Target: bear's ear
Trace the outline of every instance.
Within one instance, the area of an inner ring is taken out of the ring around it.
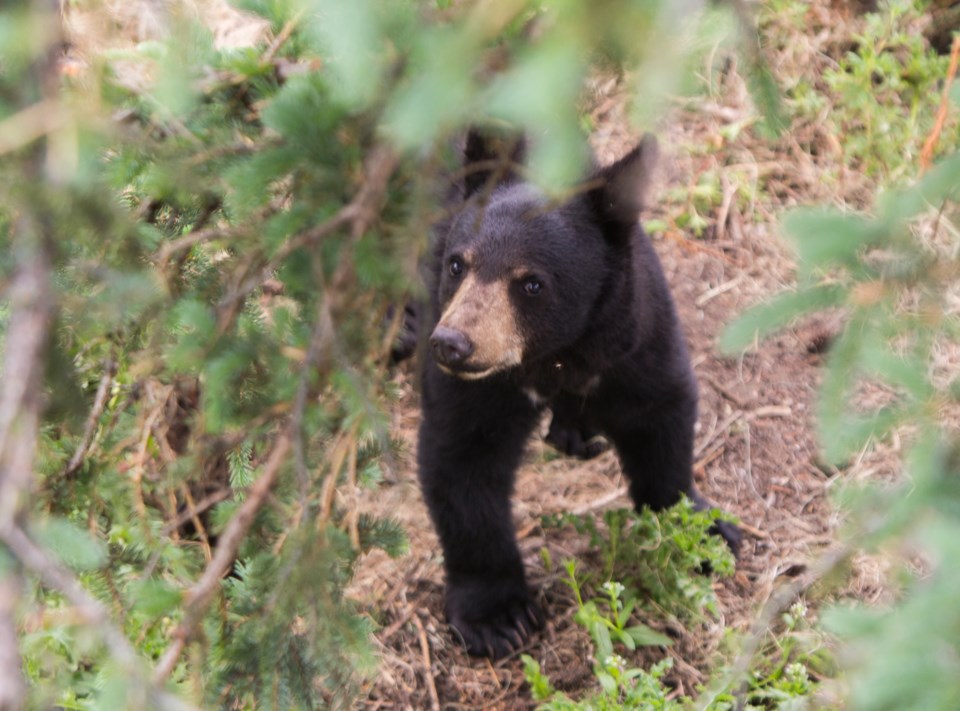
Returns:
[[[615,163],[600,170],[591,182],[595,185],[588,194],[598,215],[604,223],[614,226],[632,228],[636,225],[641,211],[645,204],[646,195],[649,190],[658,153],[657,139],[649,132],[632,151]]]
[[[464,150],[464,199],[468,198],[480,191],[490,191],[498,185],[520,179],[517,170],[524,160],[526,151],[525,140],[521,135],[489,132],[473,128],[468,133]]]

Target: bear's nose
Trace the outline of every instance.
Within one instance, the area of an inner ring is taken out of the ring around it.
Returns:
[[[438,363],[447,366],[456,366],[461,364],[474,352],[474,345],[466,335],[460,331],[442,326],[437,326],[429,340],[434,356]]]

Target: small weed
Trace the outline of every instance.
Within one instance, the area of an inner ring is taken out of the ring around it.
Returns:
[[[647,709],[661,711],[678,711],[683,708],[682,700],[670,700],[669,695],[673,691],[662,683],[661,678],[672,666],[672,658],[667,658],[652,666],[649,671],[629,667],[626,661],[618,655],[612,655],[594,668],[601,685],[601,691],[579,701],[575,701],[552,688],[548,679],[541,673],[540,664],[525,654],[523,658],[525,677],[533,689],[547,692],[546,696],[533,696],[536,700],[546,701],[537,708],[541,711],[615,711],[623,709]]]
[[[607,597],[599,597],[584,601],[576,574],[576,565],[574,561],[567,561],[565,565],[568,575],[567,583],[574,591],[579,608],[573,619],[589,632],[596,646],[596,656],[600,659],[606,659],[614,654],[613,644],[617,642],[633,652],[638,646],[668,646],[673,643],[669,638],[646,625],[640,624],[627,626],[637,601],[635,595],[619,582],[606,582],[601,586]],[[626,592],[626,600],[620,599]]]
[[[708,217],[720,204],[723,196],[723,192],[718,173],[714,171],[706,171],[701,173],[695,184],[679,186],[668,191],[667,201],[681,206],[681,210],[675,219],[676,226],[682,230],[688,230],[698,237],[702,236],[710,223]]]
[[[746,708],[792,708],[786,702],[810,696],[815,690],[818,678],[835,675],[834,662],[823,644],[823,634],[811,628],[807,616],[807,609],[803,601],[796,601],[782,617],[784,629],[771,638],[766,650],[760,656],[760,660],[750,672],[746,697],[751,705]]]
[[[580,609],[575,619],[589,631],[596,647],[594,673],[601,690],[580,701],[574,701],[554,688],[537,661],[528,655],[523,655],[524,674],[535,700],[546,702],[538,707],[542,711],[565,711],[586,710],[609,711],[632,708],[671,710],[683,708],[679,703],[667,699],[672,690],[661,682],[661,678],[672,666],[672,659],[668,657],[653,665],[649,671],[631,667],[626,659],[612,650],[610,631],[620,626],[621,632],[617,639],[633,650],[636,643],[631,630],[645,629],[639,636],[646,639],[649,632],[668,643],[667,639],[642,625],[629,628],[622,628],[623,619],[613,608],[620,607],[619,596],[625,589],[619,583],[610,583],[607,590],[611,604],[610,615],[601,615],[593,599]],[[646,641],[645,644],[661,644],[661,641]],[[575,583],[571,563],[568,568]]]
[[[710,570],[720,576],[732,575],[735,560],[721,537],[710,534],[710,529],[721,515],[719,511],[696,511],[686,498],[673,507],[657,514],[647,510],[639,512],[629,509],[610,510],[603,514],[603,525],[599,526],[595,517],[566,514],[543,519],[546,526],[572,525],[579,533],[588,535],[594,548],[599,551],[602,562],[602,579],[608,581],[615,578],[622,581],[628,590],[635,590],[644,607],[686,619],[700,619],[704,613],[717,614],[717,604],[710,577],[702,574],[704,570]]]
[[[613,643],[621,643],[630,650],[636,642],[625,622],[633,605],[620,600],[626,589],[618,583],[608,583],[603,587],[607,597],[583,602],[572,563],[567,563],[567,570],[580,607],[574,619],[588,630],[595,646],[595,662],[593,670],[599,689],[579,700],[572,699],[555,688],[537,661],[528,655],[523,655],[524,674],[534,700],[540,702],[539,711],[622,711],[628,709],[651,709],[661,711],[677,711],[695,706],[690,698],[678,696],[662,677],[672,668],[673,658],[666,657],[646,670],[631,666],[630,662],[613,648]],[[818,650],[808,651],[806,610],[802,603],[797,603],[783,616],[788,628],[773,639],[773,646],[757,663],[748,677],[746,686],[738,691],[727,689],[709,699],[700,699],[696,706],[707,711],[793,711],[808,707],[817,686],[817,673],[829,663],[828,655]],[[659,644],[663,642],[650,639],[644,643]]]
[[[645,228],[652,234],[665,231],[670,226],[700,238],[707,234],[724,200],[736,200],[739,207],[745,207],[756,198],[756,180],[749,177],[741,167],[716,165],[700,172],[695,181],[666,190],[664,204],[669,206],[669,220],[660,221],[652,220],[645,223]],[[719,134],[725,144],[735,140],[747,123],[738,122],[720,129]],[[713,146],[705,148],[701,145],[691,147],[689,152],[704,151],[707,155],[717,149]]]
[[[536,660],[524,654],[524,674],[541,711],[618,711],[626,709],[677,711],[691,707],[691,698],[678,696],[664,680],[674,661],[668,656],[646,670],[635,667],[627,657],[640,646],[670,647],[673,640],[634,619],[638,610],[645,609],[647,615],[672,615],[700,620],[704,612],[718,613],[709,570],[718,575],[733,574],[733,559],[723,540],[709,532],[720,513],[696,511],[687,499],[659,514],[622,509],[604,512],[602,526],[593,515],[564,515],[545,520],[547,526],[571,525],[588,536],[600,555],[604,583],[590,587],[590,575],[578,569],[575,560],[563,563],[577,607],[573,620],[587,631],[595,648],[593,672],[598,688],[578,701],[557,690]],[[816,689],[817,679],[830,672],[830,662],[818,635],[807,625],[805,605],[797,603],[783,616],[784,630],[773,638],[753,666],[743,690],[722,689],[703,705],[704,711],[762,711],[801,709]],[[553,567],[548,551],[543,551],[546,566]]]
[[[835,67],[825,72],[823,78],[836,97],[830,117],[841,140],[845,161],[851,167],[889,184],[895,184],[912,177],[923,142],[933,127],[941,92],[941,83],[946,73],[948,60],[932,50],[915,27],[921,12],[911,0],[889,0],[878,12],[869,14],[863,31],[853,37],[854,48],[843,56]],[[942,133],[941,151],[948,154],[957,148],[956,129]],[[811,109],[809,94],[804,94],[797,105],[798,109]]]

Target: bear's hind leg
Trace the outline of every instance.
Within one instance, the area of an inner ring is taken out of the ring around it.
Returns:
[[[563,454],[586,460],[594,458],[608,450],[610,446],[598,427],[587,421],[584,415],[581,396],[562,394],[551,404],[551,420],[548,432],[544,440]]]

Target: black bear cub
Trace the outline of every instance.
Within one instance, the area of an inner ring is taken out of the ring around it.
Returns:
[[[424,497],[443,548],[446,576],[446,614],[472,654],[498,658],[517,650],[544,619],[528,588],[512,522],[510,498],[523,449],[545,406],[553,412],[549,439],[571,455],[592,456],[593,434],[604,434],[617,451],[635,505],[663,509],[685,494],[700,507],[707,506],[692,482],[692,452],[698,393],[685,343],[659,261],[638,220],[656,151],[656,140],[650,135],[621,160],[596,172],[572,198],[557,205],[517,175],[498,149],[502,143],[472,131],[467,138],[462,195],[438,230],[431,265],[432,330],[423,363],[423,415],[418,444],[419,475]],[[740,533],[730,524],[720,523],[717,530],[735,549]]]

